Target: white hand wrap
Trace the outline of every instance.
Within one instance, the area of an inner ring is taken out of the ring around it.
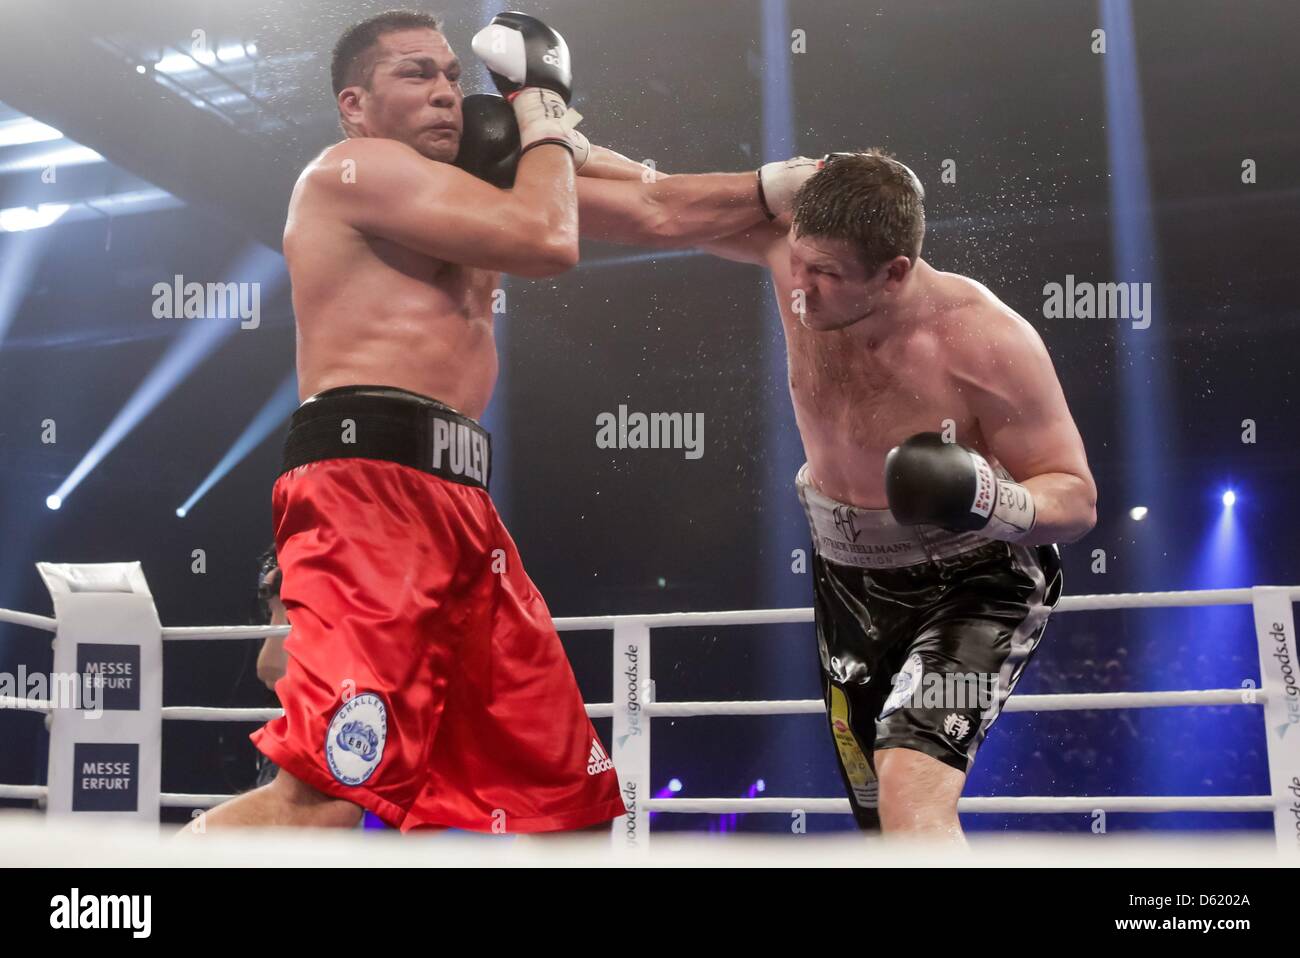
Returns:
[[[576,155],[577,147],[572,138],[572,128],[580,117],[576,112],[569,116],[570,112],[563,99],[558,93],[541,87],[526,87],[510,98],[520,132],[521,152],[525,152],[534,146],[549,142],[565,146]]]

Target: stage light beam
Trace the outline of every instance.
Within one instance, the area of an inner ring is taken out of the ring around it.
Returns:
[[[52,495],[63,500],[149,415],[238,329],[237,325],[209,318],[202,318],[185,324],[164,354],[144,377],[95,442]],[[283,257],[257,243],[251,243],[228,272],[234,277],[250,277],[262,286],[262,295],[270,299],[286,279]]]
[[[295,373],[290,373],[282,381],[218,462],[184,503],[175,510],[178,518],[184,518],[197,502],[255,448],[298,407],[298,385]]]

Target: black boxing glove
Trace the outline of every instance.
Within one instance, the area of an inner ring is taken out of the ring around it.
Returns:
[[[999,478],[984,456],[960,444],[944,442],[939,433],[918,433],[891,450],[885,460],[885,489],[890,511],[901,525],[931,524],[957,531],[976,531],[992,539],[1015,541],[1027,536],[1034,526],[1036,512],[1033,497],[1027,489],[1014,481]]]
[[[521,153],[519,132],[513,109],[502,97],[489,94],[473,94],[465,97],[462,104],[463,130],[455,165],[465,171],[501,189],[513,188],[517,166]]]
[[[567,109],[572,95],[572,79],[569,52],[563,37],[536,18],[517,12],[499,14],[472,39],[472,48],[488,68],[494,83],[514,108],[520,134],[522,152],[544,143],[555,143],[574,150],[569,134],[574,122]]]

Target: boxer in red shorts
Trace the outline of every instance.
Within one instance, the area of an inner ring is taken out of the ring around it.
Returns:
[[[301,784],[373,812],[394,827],[448,826],[483,831],[532,832],[579,828],[623,814],[613,767],[589,720],[545,603],[529,579],[486,490],[491,461],[488,435],[476,422],[433,400],[393,387],[348,386],[327,390],[304,403],[294,416],[272,502],[282,577],[281,596],[294,626],[285,647],[289,668],[276,687],[286,712],[252,736],[259,750]]]
[[[300,396],[273,501],[282,598],[291,624],[285,676],[275,686],[286,713],[254,734],[256,746],[282,769],[273,782],[208,811],[203,826],[353,826],[366,808],[402,830],[425,826],[513,832],[577,829],[607,821],[624,813],[613,765],[590,723],[545,604],[530,581],[487,493],[492,450],[479,424],[498,372],[491,309],[502,271],[533,278],[561,273],[578,261],[578,227],[573,170],[587,157],[585,142],[564,119],[570,92],[569,52],[562,38],[534,18],[503,13],[473,44],[510,104],[518,135],[509,172],[486,155],[464,119],[459,62],[431,17],[403,12],[380,15],[349,28],[333,51],[332,80],[346,139],[327,149],[303,171],[291,200],[284,244],[297,323]],[[709,229],[732,232],[746,225],[721,195]]]

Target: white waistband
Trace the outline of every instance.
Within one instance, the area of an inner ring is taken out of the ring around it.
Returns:
[[[806,462],[796,475],[796,486],[808,518],[817,553],[825,560],[842,565],[866,568],[898,568],[956,556],[986,545],[990,540],[973,532],[954,532],[932,525],[903,526],[896,521],[888,509],[866,509],[839,502],[823,494],[812,486]]]

